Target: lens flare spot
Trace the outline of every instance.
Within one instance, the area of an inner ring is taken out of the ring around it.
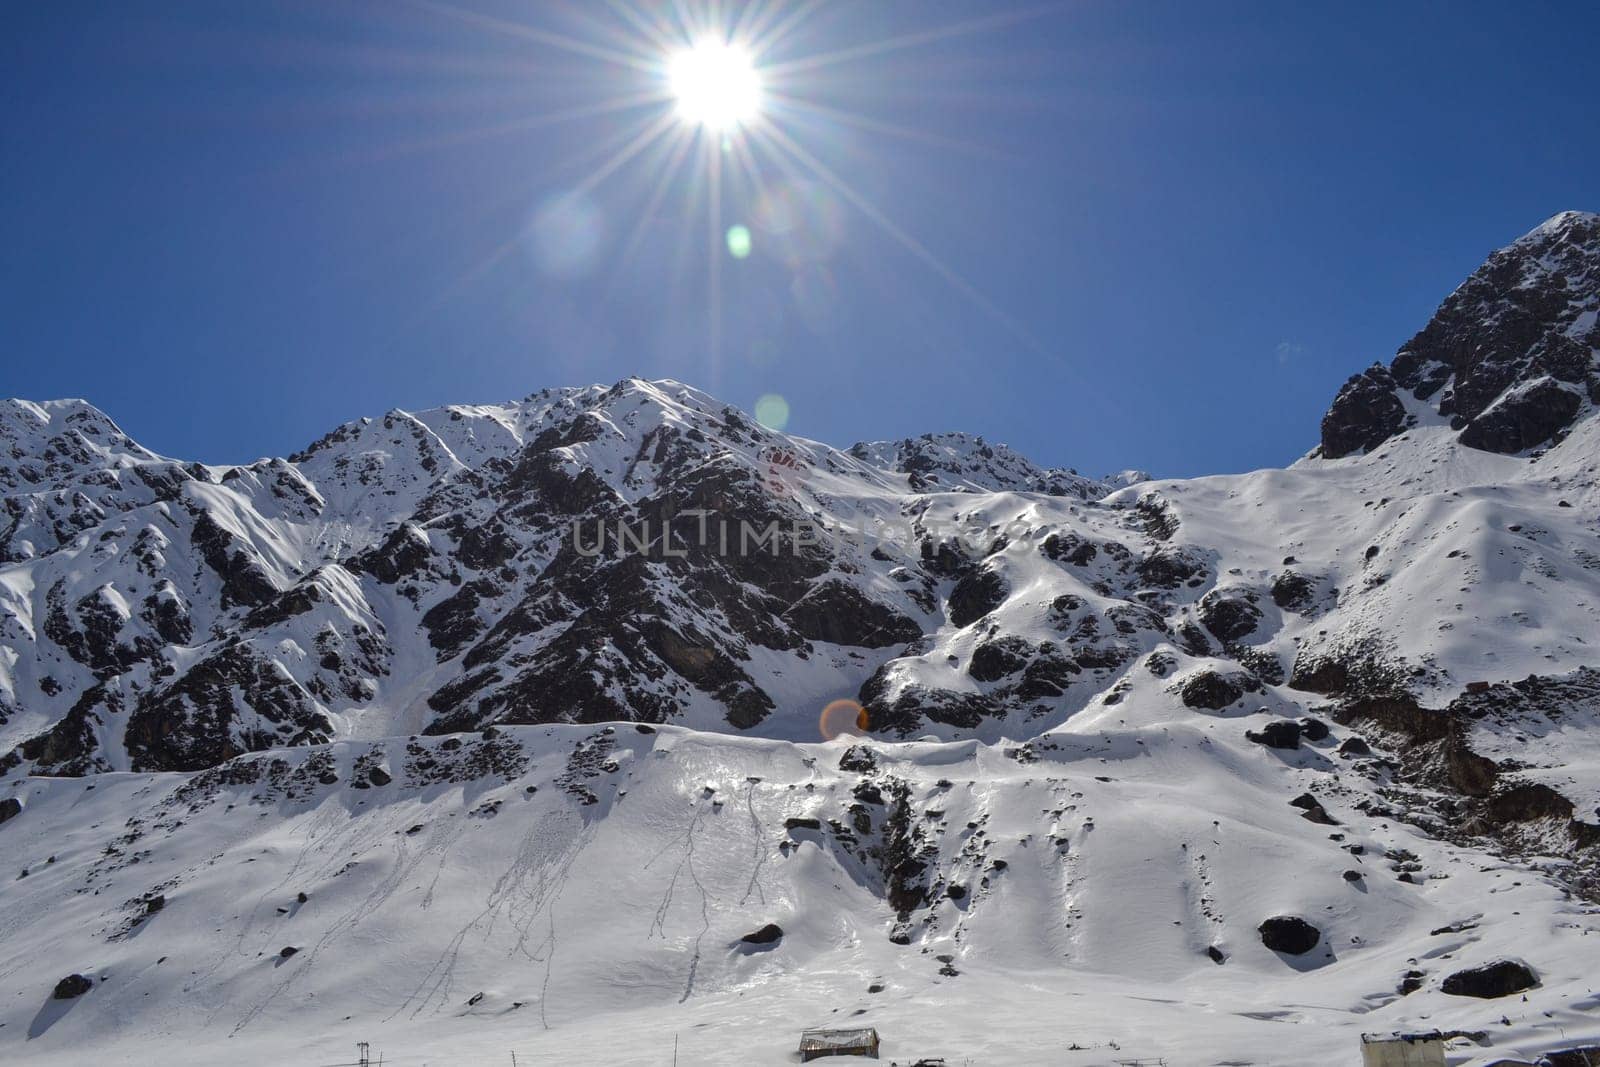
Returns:
[[[836,254],[845,239],[845,216],[837,200],[829,190],[815,183],[800,181],[778,185],[765,192],[754,209],[752,224],[763,236],[765,249],[793,269],[828,261]]]
[[[736,259],[743,259],[749,256],[752,248],[751,232],[745,225],[735,225],[729,228],[726,237],[726,242],[729,253]]]
[[[756,401],[754,411],[755,417],[760,424],[770,429],[781,431],[786,427],[790,417],[790,407],[785,398],[777,394],[765,394]]]
[[[550,277],[569,280],[587,277],[597,267],[606,234],[604,217],[598,206],[583,193],[568,193],[552,197],[543,203],[534,216],[530,234],[533,256],[540,271]]]
[[[870,727],[868,712],[856,701],[845,698],[830,702],[822,711],[819,721],[819,730],[824,740],[831,740],[839,736],[849,734],[866,734]]]

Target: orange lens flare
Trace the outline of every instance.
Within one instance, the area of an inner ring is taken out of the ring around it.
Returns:
[[[844,734],[867,733],[870,728],[868,712],[857,702],[846,698],[830,702],[822,711],[819,722],[819,730],[824,740],[831,740]]]

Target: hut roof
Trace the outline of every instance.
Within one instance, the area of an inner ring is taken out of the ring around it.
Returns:
[[[813,1029],[803,1031],[801,1037],[801,1051],[870,1046],[879,1039],[874,1028],[856,1028],[854,1029]]]

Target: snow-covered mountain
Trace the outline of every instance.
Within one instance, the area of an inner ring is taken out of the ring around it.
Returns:
[[[1600,922],[1600,418],[1600,217],[1565,212],[1488,259],[1393,361],[1350,380],[1323,421],[1321,447],[1291,468],[1198,479],[1088,478],[960,433],[835,448],[772,431],[685,384],[636,380],[350,422],[290,457],[224,468],[158,457],[81,400],[0,405],[0,844],[25,875],[0,892],[0,1049],[33,1062],[115,1061],[326,1060],[367,1039],[415,1062],[490,1062],[518,1054],[660,1063],[663,1034],[679,1030],[700,1063],[786,1062],[800,1026],[862,1020],[885,1031],[886,1055],[1091,1064],[1205,1048],[1206,1062],[1348,1064],[1359,1031],[1440,1027],[1488,1049],[1550,1050],[1600,1036],[1592,974]],[[1452,975],[1508,957],[1531,969],[1539,985],[1493,1002],[1460,997]],[[820,739],[819,714],[840,698],[863,707],[866,736]],[[79,997],[51,996],[68,973],[84,976]]]

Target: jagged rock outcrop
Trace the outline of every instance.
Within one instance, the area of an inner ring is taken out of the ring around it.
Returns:
[[[1556,215],[1511,245],[1496,252],[1443,302],[1431,321],[1400,350],[1388,368],[1378,364],[1346,381],[1323,420],[1320,454],[1329,460],[1373,449],[1415,423],[1402,397],[1408,396],[1450,422],[1464,445],[1510,455],[1549,445],[1567,432],[1581,413],[1600,401],[1600,321],[1600,215],[1570,211]]]

